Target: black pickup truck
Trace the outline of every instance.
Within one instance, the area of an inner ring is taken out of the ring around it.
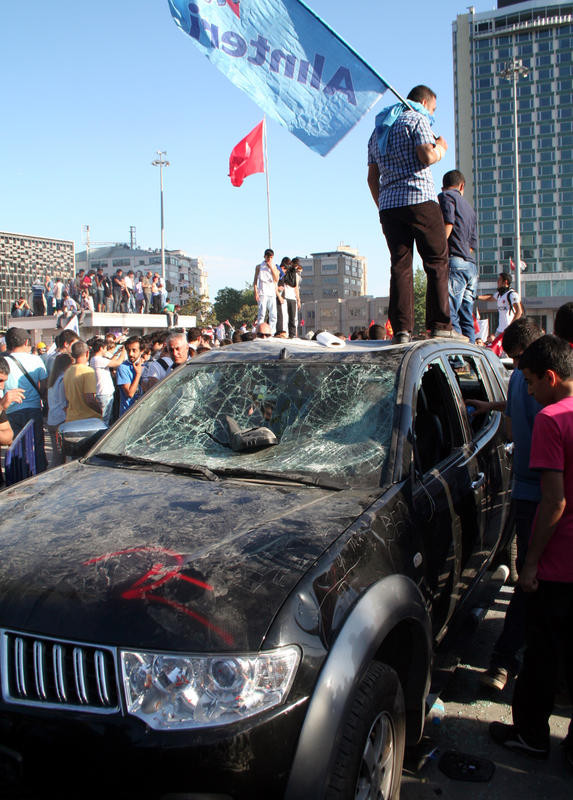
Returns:
[[[398,797],[404,746],[421,736],[433,653],[498,548],[508,509],[511,465],[504,443],[501,413],[469,415],[463,399],[505,399],[506,373],[496,357],[478,347],[435,340],[401,346],[365,341],[327,348],[307,341],[261,340],[230,346],[198,357],[156,386],[79,460],[16,485],[0,493],[0,638],[0,781],[6,787],[11,776],[36,798],[56,787],[59,796],[111,796],[219,798],[283,797],[292,800]]]

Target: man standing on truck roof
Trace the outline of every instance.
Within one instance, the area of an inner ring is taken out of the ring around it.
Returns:
[[[383,110],[376,118],[376,127],[368,142],[368,185],[379,212],[379,217],[391,256],[391,271],[389,317],[394,333],[393,343],[404,343],[410,341],[414,325],[413,280],[412,266],[414,241],[422,259],[427,278],[426,305],[426,323],[433,337],[440,336],[461,340],[467,339],[452,329],[448,295],[448,253],[445,229],[430,168],[444,157],[448,145],[443,137],[436,138],[431,131],[432,116],[436,108],[436,93],[427,86],[420,85],[413,88],[408,95],[409,107],[401,103]]]

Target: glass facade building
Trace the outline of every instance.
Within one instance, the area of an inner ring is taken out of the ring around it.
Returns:
[[[555,297],[557,305],[573,296],[573,2],[511,2],[500,0],[498,10],[460,15],[453,24],[453,43],[457,165],[466,177],[466,197],[473,202],[478,215],[480,291],[493,290],[498,272],[509,271],[510,257],[515,261],[515,198],[513,84],[501,75],[508,61],[519,58],[528,71],[528,76],[517,78],[518,139],[521,227],[521,258],[528,266],[521,276],[523,300]]]

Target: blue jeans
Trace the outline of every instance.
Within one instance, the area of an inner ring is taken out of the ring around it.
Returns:
[[[277,321],[277,314],[276,295],[274,294],[270,295],[260,294],[258,304],[258,315],[257,324],[264,322],[267,311],[268,311],[269,324],[271,329],[271,335],[274,335],[276,331]]]
[[[474,305],[477,293],[477,269],[475,263],[467,261],[457,256],[449,257],[449,277],[448,286],[451,322],[454,329],[468,337],[471,343],[475,343],[475,332],[473,318]]]

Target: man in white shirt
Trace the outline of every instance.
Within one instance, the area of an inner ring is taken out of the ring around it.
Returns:
[[[276,305],[278,294],[277,286],[279,278],[279,272],[274,263],[274,252],[271,248],[264,251],[264,261],[256,267],[254,278],[254,291],[255,299],[258,305],[258,312],[257,325],[265,321],[266,314],[268,313],[270,327],[273,335],[276,331],[277,317]]]
[[[130,313],[135,313],[136,309],[135,296],[135,292],[134,273],[131,269],[124,278],[124,282],[126,294],[127,312]]]
[[[126,360],[127,355],[124,347],[120,347],[118,351],[110,355],[104,355],[106,346],[104,339],[98,338],[93,341],[92,346],[92,354],[89,364],[95,372],[96,380],[96,398],[101,407],[103,420],[106,425],[110,425],[113,408],[113,403],[115,387],[113,381],[110,370],[116,368]]]
[[[496,332],[496,337],[501,335],[512,322],[523,315],[523,307],[519,295],[511,288],[511,274],[503,272],[498,275],[497,290],[494,294],[483,295],[479,295],[478,299],[483,300],[496,300],[498,308],[498,324]]]

